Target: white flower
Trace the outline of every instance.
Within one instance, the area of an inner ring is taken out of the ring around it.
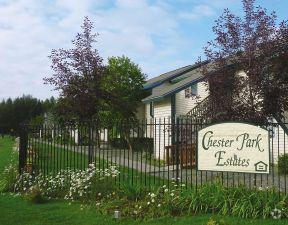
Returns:
[[[151,198],[155,198],[153,197],[157,196],[153,193],[151,193],[150,197],[151,195]]]
[[[147,202],[147,205],[150,205],[150,202]]]
[[[272,209],[271,215],[273,219],[280,219],[282,215],[281,216],[282,212],[282,211],[276,208],[273,210]]]
[[[161,207],[161,204],[158,204],[157,207]]]
[[[174,193],[171,193],[170,196],[173,197],[174,195]]]
[[[164,192],[167,193],[168,191],[168,189],[165,189]]]

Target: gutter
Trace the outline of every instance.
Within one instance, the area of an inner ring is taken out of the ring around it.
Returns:
[[[142,102],[147,103],[152,102],[150,101],[155,101],[163,99],[163,98],[168,96],[171,95],[175,94],[191,86],[192,85],[202,81],[206,79],[206,77],[203,77],[196,79],[177,88],[167,92],[164,94],[156,97],[150,98],[146,100],[142,100]]]
[[[143,87],[144,89],[145,90],[152,89],[162,84],[168,80],[172,80],[186,73],[198,68],[203,65],[207,64],[210,61],[205,61],[201,63],[195,65],[190,68],[187,69],[172,76],[167,78],[162,79],[164,80],[157,81],[154,83],[147,85]]]

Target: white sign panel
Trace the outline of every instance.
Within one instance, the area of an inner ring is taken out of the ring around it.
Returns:
[[[197,157],[197,166],[198,170],[216,171],[239,172],[269,174],[269,132],[262,128],[253,125],[242,123],[230,123],[223,123],[210,126],[203,129],[198,132]]]

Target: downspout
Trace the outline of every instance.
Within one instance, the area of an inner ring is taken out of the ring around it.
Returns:
[[[287,125],[283,122],[279,116],[274,115],[275,120],[276,120],[281,127],[288,136],[288,125],[287,127],[288,123]]]
[[[171,123],[172,127],[171,132],[171,141],[172,145],[175,145],[175,140],[176,140],[175,136],[176,136],[175,130],[176,120],[176,98],[174,93],[172,96],[171,94]]]
[[[171,94],[171,115],[172,133],[172,138],[171,143],[172,141],[172,146],[174,146],[174,160],[173,160],[176,164],[176,181],[177,185],[179,181],[180,163],[180,158],[179,139],[179,118],[176,118],[176,98],[174,93],[172,96]]]

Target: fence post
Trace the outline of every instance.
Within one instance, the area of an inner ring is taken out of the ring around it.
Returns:
[[[21,125],[20,134],[19,151],[19,173],[22,173],[25,168],[26,163],[27,159],[27,155],[28,141],[28,136],[27,127],[25,125]]]
[[[180,156],[179,152],[180,154],[179,143],[180,143],[179,138],[179,129],[180,131],[179,122],[179,118],[177,118],[176,121],[176,128],[175,126],[176,138],[175,142],[176,148],[176,154],[175,152],[176,156],[176,183],[179,184],[179,178],[180,180],[179,173],[180,167],[179,169],[180,163]]]
[[[93,136],[92,134],[91,121],[87,122],[89,123],[88,128],[89,132],[88,130],[89,133],[88,136],[89,141],[88,139],[88,164],[91,164],[93,160],[93,156],[92,143],[92,136]]]

